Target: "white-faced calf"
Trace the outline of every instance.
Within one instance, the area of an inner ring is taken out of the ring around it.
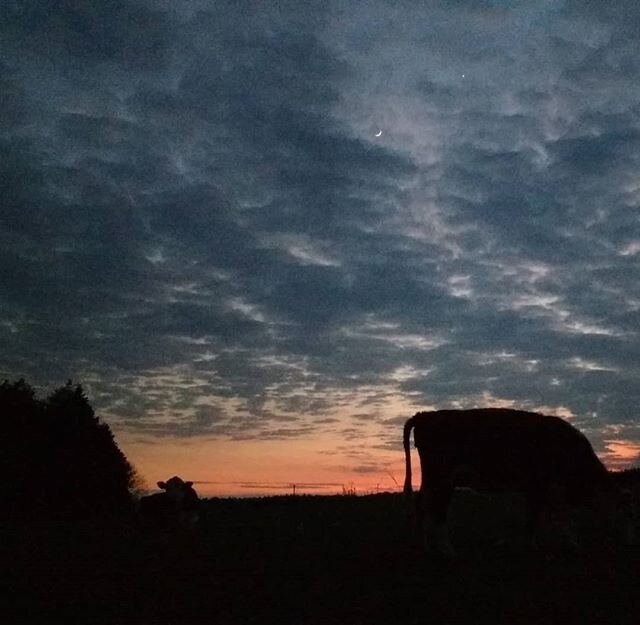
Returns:
[[[140,517],[144,523],[167,527],[175,526],[189,528],[195,527],[199,519],[199,498],[191,481],[183,481],[179,476],[174,476],[168,480],[157,482],[158,486],[164,491],[143,497],[139,500],[139,511]]]

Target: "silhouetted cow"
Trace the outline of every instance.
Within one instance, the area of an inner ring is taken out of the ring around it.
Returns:
[[[446,514],[455,486],[468,486],[478,491],[512,490],[521,492],[526,498],[528,531],[532,538],[542,510],[565,502],[571,505],[590,503],[600,494],[619,506],[626,519],[628,540],[633,540],[633,520],[621,492],[614,484],[611,476],[595,454],[587,438],[569,423],[557,417],[516,410],[487,408],[470,410],[445,410],[418,413],[406,421],[403,439],[406,464],[405,493],[410,494],[412,490],[410,435],[412,428],[420,459],[422,480],[417,503],[418,522],[421,527],[425,513],[433,529],[436,549],[443,555],[454,554],[446,531]]]
[[[183,481],[179,476],[174,476],[165,482],[161,481],[157,482],[158,486],[165,492],[158,493],[143,497],[139,500],[139,512],[142,520],[165,526],[178,526],[190,528],[195,526],[199,519],[199,499],[191,481]]]

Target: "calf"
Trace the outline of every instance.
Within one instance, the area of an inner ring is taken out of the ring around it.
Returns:
[[[164,492],[154,494],[141,498],[139,502],[139,514],[144,521],[165,526],[177,526],[191,528],[195,526],[199,519],[199,499],[191,481],[183,481],[176,475],[165,482],[160,480],[157,484]]]
[[[443,555],[453,555],[446,528],[447,511],[455,486],[464,485],[480,491],[509,490],[521,492],[526,499],[528,535],[533,536],[541,511],[557,503],[583,504],[595,501],[599,495],[619,505],[624,514],[629,540],[633,539],[633,523],[622,494],[582,433],[561,418],[517,410],[488,408],[471,410],[445,410],[418,413],[406,421],[403,438],[406,466],[405,493],[412,493],[410,435],[412,430],[420,459],[422,479],[417,504],[417,519],[420,526],[426,514],[433,530],[436,549]]]

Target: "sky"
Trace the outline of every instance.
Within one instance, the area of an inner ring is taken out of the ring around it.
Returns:
[[[0,378],[24,377],[43,395],[70,379],[83,385],[96,411],[113,429],[117,442],[150,486],[174,474],[196,481],[201,494],[287,493],[294,482],[310,492],[396,490],[403,480],[402,423],[417,410],[504,406],[563,416],[585,432],[609,468],[638,465],[640,450],[640,7],[635,0],[617,2],[490,0],[268,2],[176,0],[5,1],[0,26]]]

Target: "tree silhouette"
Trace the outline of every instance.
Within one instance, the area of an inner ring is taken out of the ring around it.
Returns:
[[[0,439],[0,458],[2,475],[6,476],[4,497],[9,514],[25,508],[32,500],[35,507],[45,493],[43,480],[46,475],[44,417],[41,403],[35,400],[34,390],[22,379],[14,383],[4,382],[0,386],[0,412],[3,435]]]
[[[12,383],[5,381],[0,387],[0,423],[7,435],[1,438],[0,453],[4,460],[3,473],[9,484],[8,513],[19,516],[36,512],[52,515],[70,515],[101,514],[124,509],[131,504],[130,489],[135,488],[139,481],[137,474],[117,445],[109,427],[96,416],[81,386],[70,382],[55,390],[44,402],[36,400],[34,390],[22,379]]]

